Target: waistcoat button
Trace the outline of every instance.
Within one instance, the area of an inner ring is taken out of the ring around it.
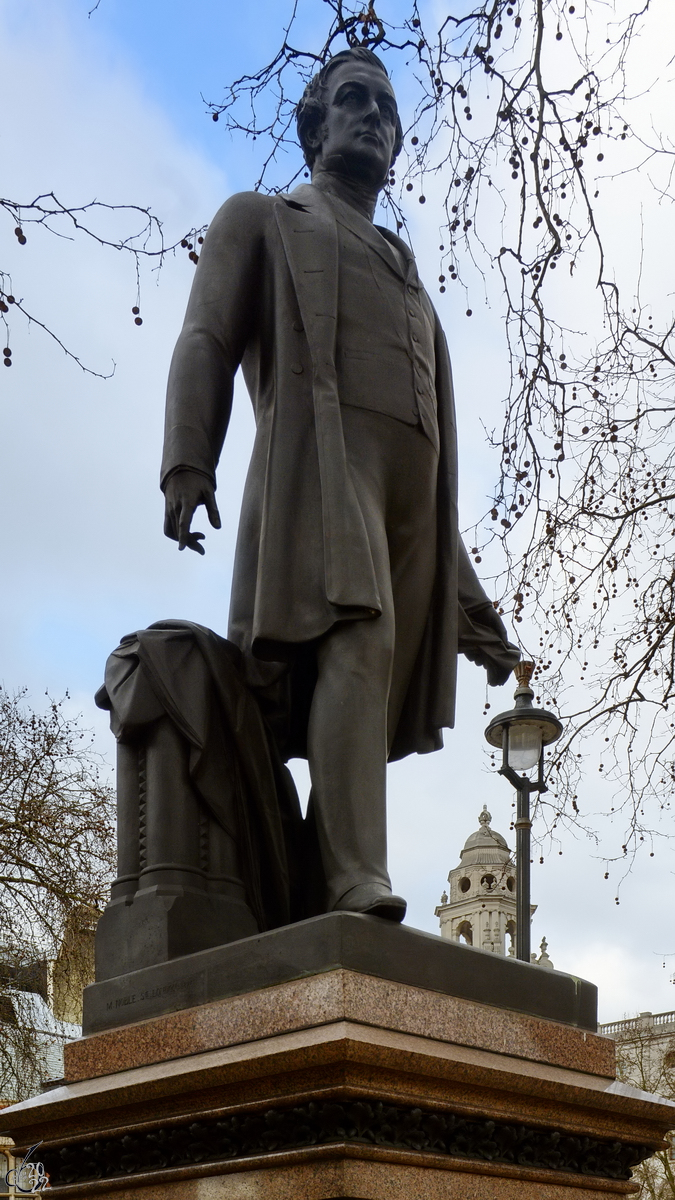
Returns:
[[[303,366],[298,363],[293,363],[291,366],[291,371],[297,375],[302,374],[303,372]]]

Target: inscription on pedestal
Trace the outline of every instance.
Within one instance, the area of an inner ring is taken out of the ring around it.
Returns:
[[[106,1013],[113,1014],[133,1006],[139,1010],[132,1019],[141,1020],[148,1016],[154,1016],[158,1011],[165,1012],[174,1009],[181,1009],[206,1002],[206,972],[200,971],[159,985],[122,993],[111,997],[106,1001]]]

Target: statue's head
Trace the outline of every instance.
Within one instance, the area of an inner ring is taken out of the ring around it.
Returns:
[[[366,47],[356,47],[335,55],[310,81],[297,108],[298,135],[307,164],[311,170],[321,167],[347,175],[379,188],[385,183],[390,168],[401,149],[403,136],[394,93],[384,63]]]

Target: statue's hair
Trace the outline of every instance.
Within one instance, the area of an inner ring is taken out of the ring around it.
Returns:
[[[366,47],[357,46],[335,54],[308,83],[296,110],[297,133],[306,162],[311,171],[314,163],[317,151],[310,145],[307,134],[322,124],[326,117],[327,107],[325,100],[329,77],[333,70],[351,59],[367,63],[379,69],[389,78],[388,73],[380,58]],[[394,163],[402,147],[403,135],[401,123],[397,113],[395,142],[390,165]]]

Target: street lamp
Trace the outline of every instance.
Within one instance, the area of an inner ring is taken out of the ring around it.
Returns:
[[[499,773],[507,778],[517,791],[516,848],[517,881],[516,898],[516,958],[530,962],[530,869],[531,839],[530,794],[548,791],[543,772],[544,747],[555,742],[562,734],[562,725],[556,716],[547,710],[534,708],[532,702],[534,695],[529,683],[535,667],[533,662],[520,661],[513,670],[519,684],[514,694],[515,706],[510,710],[499,714],[493,718],[485,731],[485,737],[489,744],[502,750],[502,763]],[[532,780],[524,773],[538,765],[537,779]]]

